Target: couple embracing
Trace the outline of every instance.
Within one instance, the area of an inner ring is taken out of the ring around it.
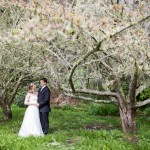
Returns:
[[[34,83],[32,83],[29,85],[28,92],[25,99],[24,104],[28,106],[26,110],[22,124],[19,132],[19,136],[23,137],[34,136],[42,136],[48,134],[49,126],[49,119],[48,121],[49,114],[50,110],[51,112],[50,105],[50,91],[48,87],[47,86],[47,80],[46,78],[42,78],[40,81],[40,83],[41,87],[39,89],[37,93],[36,91],[36,87]]]

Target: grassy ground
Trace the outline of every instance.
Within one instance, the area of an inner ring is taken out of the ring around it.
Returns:
[[[138,131],[135,138],[132,141],[130,135],[122,135],[119,124],[119,117],[107,117],[88,115],[88,113],[83,111],[71,110],[53,109],[50,115],[50,135],[40,138],[31,137],[25,138],[21,138],[17,136],[23,117],[25,109],[17,107],[18,106],[13,106],[13,118],[11,121],[5,122],[0,121],[0,150],[121,150],[146,150],[150,149],[150,117],[141,117],[137,118],[138,127]]]

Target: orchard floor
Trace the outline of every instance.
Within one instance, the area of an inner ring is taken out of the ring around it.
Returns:
[[[16,106],[13,106],[13,119],[4,123],[1,119],[0,122],[0,150],[146,150],[150,149],[150,117],[137,117],[138,131],[133,139],[131,135],[125,135],[121,133],[120,126],[120,122],[119,117],[102,116],[98,116],[90,115],[86,112],[78,110],[70,109],[72,110],[66,110],[58,109],[54,108],[50,114],[50,132],[47,136],[41,137],[34,137],[22,138],[17,135],[19,129],[24,115],[25,108],[20,108]],[[0,111],[0,117],[2,118],[1,113]]]

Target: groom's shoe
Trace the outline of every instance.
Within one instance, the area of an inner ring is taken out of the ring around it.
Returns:
[[[44,135],[47,135],[49,133],[45,132],[44,131]]]

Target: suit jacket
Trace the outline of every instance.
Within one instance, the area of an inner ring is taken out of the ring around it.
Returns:
[[[50,104],[50,98],[51,94],[50,90],[46,85],[42,90],[42,92],[40,87],[38,91],[38,96],[39,110],[41,112],[50,112],[51,111]]]

